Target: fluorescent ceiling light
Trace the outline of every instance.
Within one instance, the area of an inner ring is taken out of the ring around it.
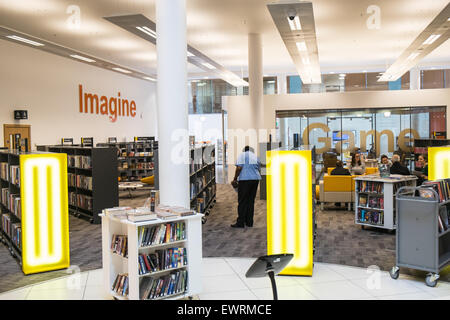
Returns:
[[[407,58],[406,60],[412,60],[416,58],[419,54],[420,53],[415,52],[415,53],[410,54]]]
[[[338,75],[341,77],[345,77],[347,75],[342,73]]]
[[[437,40],[441,35],[442,34],[434,34],[432,35],[423,42],[424,45],[428,45],[431,44]]]
[[[156,32],[145,26],[141,27],[135,27],[142,32],[146,33],[146,34],[151,36],[152,37],[156,39]]]
[[[188,51],[187,50],[187,55],[188,57],[192,57],[195,56],[195,55]]]
[[[389,111],[385,112],[384,111],[384,115],[386,118],[391,116],[391,112]]]
[[[303,41],[299,42],[296,42],[296,44],[298,51],[303,52],[307,51],[306,43]]]
[[[116,67],[115,67],[111,69],[114,69],[112,70],[118,71],[123,73],[127,73],[128,74],[133,72],[120,68]]]
[[[90,63],[97,62],[94,60],[89,58],[74,54],[75,55],[70,55],[70,57],[80,60],[85,61]]]
[[[272,84],[276,82],[274,80],[270,80],[266,82]]]
[[[295,17],[292,21],[288,16],[287,18],[290,28],[293,31],[297,31],[302,30],[299,18],[300,17],[296,16]]]
[[[143,79],[153,81],[157,81],[155,80],[157,79],[153,78],[146,76],[147,77],[143,77]]]
[[[210,70],[215,69],[216,69],[216,67],[209,63],[205,62],[201,64],[203,65],[209,69],[212,69]]]
[[[196,83],[200,81],[201,80],[192,80],[189,82]]]
[[[44,46],[44,44],[33,41],[28,39],[13,35],[9,35],[11,36],[6,36],[7,38],[22,42],[36,46]]]

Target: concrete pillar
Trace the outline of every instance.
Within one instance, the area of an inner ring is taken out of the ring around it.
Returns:
[[[189,181],[189,141],[187,95],[187,53],[186,30],[186,0],[156,0],[157,47],[157,66],[158,78],[157,89],[159,156],[159,170],[160,200],[161,204],[182,206],[186,208],[190,208]]]
[[[277,93],[280,94],[287,94],[287,75],[285,74],[281,74],[283,75],[277,75]]]
[[[421,87],[420,76],[420,72],[419,68],[412,68],[410,71],[410,90],[419,90]]]
[[[252,108],[251,113],[253,116],[253,128],[256,129],[262,128],[263,124],[263,68],[262,45],[261,35],[251,33],[248,37],[248,57],[249,79],[249,93],[251,108]]]

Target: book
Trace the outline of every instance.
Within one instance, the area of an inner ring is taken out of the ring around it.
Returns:
[[[164,220],[165,219],[169,219],[177,217],[177,214],[171,213],[173,212],[161,211],[157,211],[157,217]]]
[[[127,218],[129,221],[136,222],[152,220],[156,220],[158,218],[157,215],[148,208],[142,207],[138,208],[134,209],[136,210],[131,210],[127,211]]]
[[[359,205],[362,206],[367,206],[367,199],[368,199],[367,195],[360,194],[359,197]]]
[[[124,218],[126,219],[129,212],[131,212],[134,210],[130,207],[115,207],[111,208],[105,209],[103,211],[106,216],[112,216],[118,218]]]
[[[439,210],[439,218],[441,219],[444,231],[448,229],[449,225],[449,221],[448,210],[445,206],[441,206]]]

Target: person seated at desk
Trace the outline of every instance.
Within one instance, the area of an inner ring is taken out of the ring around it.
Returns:
[[[417,186],[420,186],[424,181],[428,180],[428,169],[427,156],[422,154],[418,156],[418,161],[421,167],[416,169],[413,173],[418,177],[417,184]]]
[[[365,170],[365,160],[363,155],[357,151],[352,156],[351,164],[350,164],[349,168],[352,175],[360,175],[364,174]]]
[[[386,165],[387,165],[391,166],[392,164],[388,157],[389,156],[383,155],[382,155],[380,159],[381,164]]]
[[[351,175],[348,169],[344,168],[343,165],[342,161],[338,160],[336,163],[336,168],[335,168],[331,171],[330,175]]]
[[[395,153],[392,157],[392,165],[390,168],[390,174],[409,175],[410,175],[410,172],[408,168],[404,166],[400,163],[400,156],[396,154]]]

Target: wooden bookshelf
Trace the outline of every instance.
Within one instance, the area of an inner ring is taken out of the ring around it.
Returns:
[[[171,219],[163,220],[159,219],[140,222],[132,222],[126,219],[120,219],[108,215],[102,214],[102,239],[103,263],[105,291],[117,299],[142,300],[141,293],[145,289],[142,287],[144,279],[157,278],[179,271],[185,270],[187,275],[187,284],[184,290],[165,295],[161,297],[155,297],[149,300],[174,299],[178,299],[186,297],[191,297],[201,292],[201,269],[202,251],[201,228],[201,219],[203,215],[199,214]],[[187,263],[181,266],[156,271],[143,274],[139,274],[139,255],[154,253],[157,249],[166,250],[171,248],[186,248],[186,257]],[[185,236],[183,239],[157,245],[147,246],[140,246],[139,241],[139,232],[140,228],[154,227],[160,225],[170,223],[175,223],[184,224]],[[115,258],[111,246],[112,239],[114,234],[127,235],[128,251],[128,259],[122,258]],[[129,280],[129,292],[128,296],[123,296],[111,289],[118,274],[128,274]]]
[[[69,195],[69,213],[73,214],[74,216],[87,219],[92,223],[98,224],[100,221],[99,215],[103,209],[118,206],[119,202],[119,196],[117,178],[117,160],[116,149],[107,147],[56,146],[39,146],[38,149],[57,153],[65,153],[68,157],[68,179],[69,183],[68,187]],[[76,184],[70,183],[71,177],[78,177],[85,179],[90,179],[92,185],[91,189]],[[74,163],[74,159],[86,159],[88,165],[78,163]]]
[[[355,178],[355,223],[359,225],[363,228],[367,226],[391,230],[395,230],[396,226],[395,222],[396,220],[395,195],[399,188],[403,186],[416,186],[417,177],[411,176],[392,175],[387,178],[382,178],[377,175],[369,175]]]

